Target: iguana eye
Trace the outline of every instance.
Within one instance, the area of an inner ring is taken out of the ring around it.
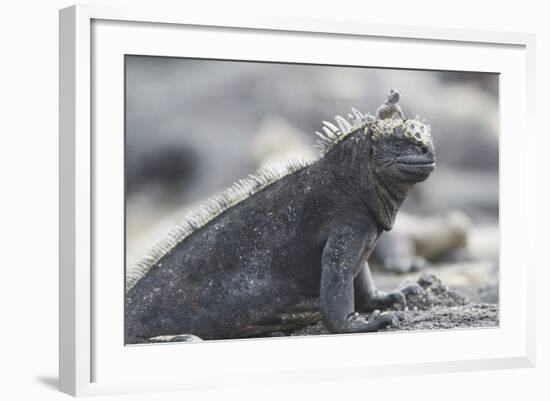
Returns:
[[[420,132],[417,131],[415,134],[415,137],[420,140],[421,139],[421,135]]]

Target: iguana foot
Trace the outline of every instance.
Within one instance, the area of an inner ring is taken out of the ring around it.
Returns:
[[[407,305],[406,299],[404,293],[401,291],[394,291],[389,293],[378,291],[375,295],[368,300],[367,310],[384,309],[403,310]]]
[[[362,332],[375,332],[387,327],[400,328],[399,320],[394,314],[390,313],[382,313],[378,310],[375,310],[366,318],[358,313],[357,312],[350,315],[348,318],[350,326],[352,326],[352,331],[355,332],[361,331]],[[359,331],[357,329],[360,327]]]
[[[148,342],[160,343],[167,342],[192,342],[203,341],[200,337],[190,334],[182,334],[180,335],[168,335],[152,337],[148,339]]]

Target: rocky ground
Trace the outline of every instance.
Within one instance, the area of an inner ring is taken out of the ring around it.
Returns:
[[[463,292],[449,288],[434,274],[425,273],[420,275],[416,283],[424,290],[414,293],[406,293],[408,307],[403,311],[393,311],[399,319],[400,323],[399,327],[386,328],[386,331],[407,330],[426,330],[449,329],[483,327],[493,327],[499,325],[499,308],[497,298],[489,299],[493,302],[483,302],[483,299],[488,299],[486,292],[498,293],[498,289],[482,289],[470,299]],[[318,323],[287,333],[274,333],[273,336],[286,336],[330,334],[322,324]],[[401,284],[404,286],[412,282],[406,281]]]

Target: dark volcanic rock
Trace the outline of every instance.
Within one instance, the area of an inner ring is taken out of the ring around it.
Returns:
[[[423,290],[423,291],[412,293],[406,293],[407,303],[409,311],[418,309],[423,310],[427,310],[437,306],[454,306],[465,305],[467,301],[466,297],[454,290],[450,289],[446,286],[442,284],[441,280],[432,274],[424,274],[418,279],[417,283]],[[400,287],[404,288],[412,283],[405,283]]]

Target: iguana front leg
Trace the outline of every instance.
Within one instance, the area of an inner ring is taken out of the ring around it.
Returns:
[[[357,310],[361,312],[366,312],[378,309],[395,309],[400,310],[406,308],[406,299],[404,293],[401,291],[394,291],[388,293],[376,290],[369,265],[366,261],[354,281],[354,285],[355,305]]]
[[[405,120],[406,120],[405,116],[401,108],[398,104],[396,104],[394,105],[395,109],[395,114],[397,114],[400,119]]]
[[[363,233],[348,226],[344,226],[333,230],[329,236],[324,248],[322,258],[322,267],[320,291],[320,309],[322,321],[326,328],[333,333],[352,333],[377,331],[389,325],[398,325],[398,319],[392,314],[381,315],[377,310],[368,319],[356,313],[354,295],[354,271],[362,256],[365,242]]]

